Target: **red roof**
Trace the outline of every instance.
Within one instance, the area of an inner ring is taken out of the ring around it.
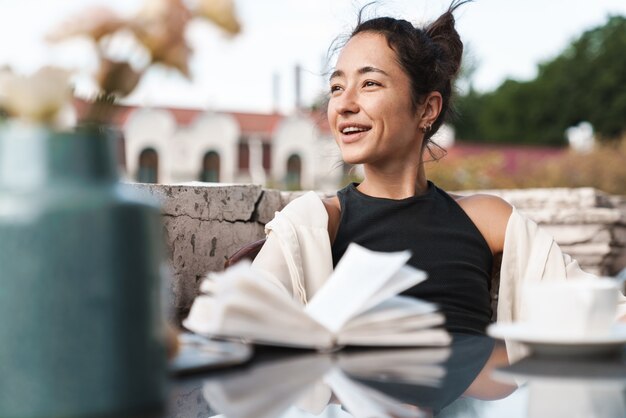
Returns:
[[[236,120],[243,136],[257,135],[266,140],[270,140],[278,126],[285,116],[278,113],[225,112],[218,112],[220,113],[233,116]],[[170,112],[175,119],[178,125],[184,126],[190,124],[201,114],[206,110],[198,109],[193,109],[162,107],[160,109]],[[132,113],[141,107],[129,105],[116,105],[117,110],[113,117],[113,121],[119,126],[124,125]],[[313,112],[308,115],[322,133],[326,134],[330,133],[326,116],[320,112]],[[74,103],[79,119],[83,118],[88,110],[88,104],[84,100],[76,99]]]
[[[243,135],[260,135],[267,138],[271,137],[284,116],[276,113],[269,114],[234,112],[219,112],[221,113],[230,115],[234,117],[239,125]]]

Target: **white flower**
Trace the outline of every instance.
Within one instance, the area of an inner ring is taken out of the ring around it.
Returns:
[[[7,112],[9,116],[33,122],[53,123],[60,112],[71,99],[72,95],[72,90],[69,80],[70,75],[68,71],[56,68],[46,67],[29,76],[18,75],[8,71],[0,72],[0,107]]]

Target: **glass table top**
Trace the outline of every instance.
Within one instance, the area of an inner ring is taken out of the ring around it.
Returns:
[[[345,349],[330,354],[256,346],[254,354],[246,364],[186,374],[172,378],[170,384],[167,417],[287,418],[316,417],[552,417],[626,417],[626,350],[594,357],[550,356],[531,355],[509,365],[505,344],[488,337],[475,335],[454,335],[453,344],[445,348]]]

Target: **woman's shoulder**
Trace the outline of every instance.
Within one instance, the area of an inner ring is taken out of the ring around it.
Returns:
[[[508,202],[498,196],[486,194],[473,194],[464,196],[456,195],[451,195],[480,231],[494,254],[501,252],[504,247],[504,240],[507,227],[513,208]]]
[[[287,218],[291,224],[298,225],[304,225],[314,227],[327,227],[332,241],[339,225],[340,217],[341,213],[339,199],[335,196],[321,198],[316,192],[311,191],[301,195],[289,202],[280,212],[282,216]]]
[[[327,213],[324,209],[325,205],[320,197],[315,192],[311,191],[299,196],[292,200],[280,211],[281,217],[286,217],[292,224],[314,226],[326,225],[327,221]]]
[[[478,193],[477,194],[465,195],[458,195],[450,194],[459,205],[465,209],[481,211],[487,211],[495,215],[500,214],[506,215],[508,217],[512,210],[512,206],[505,200],[498,196],[488,194]]]

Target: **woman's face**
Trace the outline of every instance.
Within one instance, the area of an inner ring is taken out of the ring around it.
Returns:
[[[411,86],[410,79],[397,62],[395,52],[388,46],[386,38],[382,35],[368,32],[363,32],[351,38],[339,55],[336,67],[330,79],[330,97],[328,109],[329,124],[342,153],[343,160],[350,164],[370,164],[384,166],[399,164],[405,164],[408,160],[421,159],[422,133],[418,130],[420,105],[415,110],[411,98]]]

